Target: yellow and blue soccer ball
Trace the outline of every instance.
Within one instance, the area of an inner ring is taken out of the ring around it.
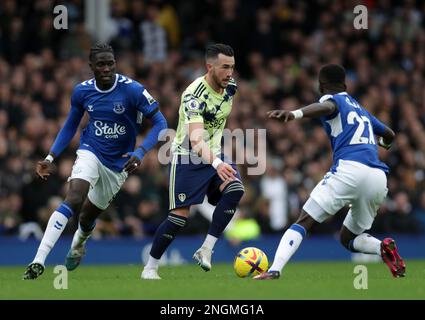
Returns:
[[[247,247],[238,252],[235,258],[234,263],[234,269],[237,275],[242,278],[254,276],[262,273],[267,271],[268,267],[268,259],[265,253],[261,250],[257,248],[253,247]]]

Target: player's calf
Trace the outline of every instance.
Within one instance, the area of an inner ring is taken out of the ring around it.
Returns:
[[[365,233],[361,233],[357,235],[350,231],[347,227],[343,226],[340,233],[340,241],[343,246],[352,252],[359,252],[369,254],[373,254],[380,255],[381,241],[369,234]]]
[[[212,222],[210,227],[208,233],[215,237],[219,238],[222,233],[229,223],[233,217],[237,206],[244,193],[244,187],[239,180],[235,180],[231,182],[223,189],[221,198],[216,207],[214,211],[213,216]]]
[[[170,213],[167,219],[162,222],[155,233],[150,255],[156,259],[160,259],[162,255],[174,239],[178,232],[185,226],[187,219],[186,217],[172,213]]]
[[[354,252],[354,248],[352,246],[352,242],[356,235],[350,232],[347,228],[343,227],[342,226],[340,233],[340,238],[339,238],[341,245],[347,249],[348,250]]]
[[[79,213],[87,196],[88,190],[88,189],[90,185],[87,181],[84,181],[80,179],[73,179],[70,184],[70,188],[66,196],[66,198],[64,202],[71,208],[74,213]]]

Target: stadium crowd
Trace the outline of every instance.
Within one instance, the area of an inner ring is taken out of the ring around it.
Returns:
[[[176,128],[181,92],[191,81],[204,73],[204,48],[208,42],[221,42],[229,44],[235,49],[238,91],[227,125],[230,129],[266,128],[267,132],[266,172],[262,175],[247,175],[247,165],[240,166],[246,191],[237,216],[257,225],[263,234],[281,232],[296,219],[311,190],[332,164],[329,142],[319,122],[294,121],[284,125],[266,119],[266,111],[279,107],[293,109],[318,100],[316,77],[320,66],[326,63],[340,63],[346,67],[348,91],[367,109],[393,128],[398,136],[390,151],[380,150],[380,156],[391,168],[388,183],[388,197],[379,212],[372,230],[378,233],[425,233],[425,89],[425,4],[413,1],[364,1],[369,13],[368,30],[356,30],[353,26],[355,1],[323,1],[307,2],[286,0],[148,1],[111,0],[111,43],[118,58],[118,71],[141,82],[158,101],[170,128]],[[24,1],[4,0],[0,9],[0,235],[38,235],[47,223],[49,216],[62,200],[78,144],[78,135],[56,162],[58,171],[46,181],[36,179],[34,172],[35,162],[45,157],[69,111],[70,95],[74,85],[92,77],[88,64],[88,53],[93,41],[84,26],[84,3],[80,0],[61,1],[68,9],[70,30],[54,30],[52,7],[57,3],[49,0]],[[97,226],[97,236],[131,235],[137,237],[151,235],[168,213],[168,167],[158,162],[157,149],[146,156],[140,169],[130,177]],[[188,234],[205,233],[209,223],[201,206],[195,210],[184,232]],[[336,233],[345,215],[343,211],[316,229],[314,233]],[[68,234],[75,229],[75,222],[68,227]]]

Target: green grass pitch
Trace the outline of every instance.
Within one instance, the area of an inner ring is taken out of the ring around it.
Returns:
[[[161,280],[140,280],[141,266],[135,265],[81,266],[74,271],[68,273],[68,290],[56,290],[53,285],[56,276],[51,265],[39,279],[31,281],[20,280],[25,266],[13,267],[0,267],[0,299],[114,299],[171,300],[175,299],[192,300],[221,300],[225,299],[246,300],[324,299],[425,299],[425,260],[412,260],[407,262],[407,277],[394,279],[384,263],[366,264],[368,277],[368,289],[359,290],[354,288],[354,264],[349,262],[316,262],[292,263],[288,264],[283,275],[279,280],[267,281],[257,281],[247,278],[238,278],[234,273],[231,264],[215,264],[210,272],[204,272],[197,265],[167,266],[160,269]]]

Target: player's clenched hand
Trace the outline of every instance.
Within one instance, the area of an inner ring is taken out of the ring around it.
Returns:
[[[47,180],[47,177],[54,171],[55,165],[49,161],[45,160],[41,160],[43,161],[38,161],[36,165],[36,172],[37,176],[44,180]]]
[[[224,162],[220,164],[219,164],[217,168],[217,173],[222,180],[224,181],[229,180],[233,180],[235,176],[236,172],[232,167],[232,166]]]
[[[141,160],[137,157],[133,155],[133,152],[131,152],[124,155],[123,156],[123,157],[127,157],[131,155],[130,159],[124,164],[124,170],[129,173],[130,173],[139,167],[141,163]]]
[[[387,150],[389,150],[391,147],[391,143],[388,144],[387,142],[386,144],[383,138],[384,137],[379,137],[378,141],[378,145],[386,149]]]
[[[294,115],[291,111],[283,110],[271,110],[273,111],[268,111],[267,114],[270,119],[275,119],[284,122],[290,121],[295,119]]]

